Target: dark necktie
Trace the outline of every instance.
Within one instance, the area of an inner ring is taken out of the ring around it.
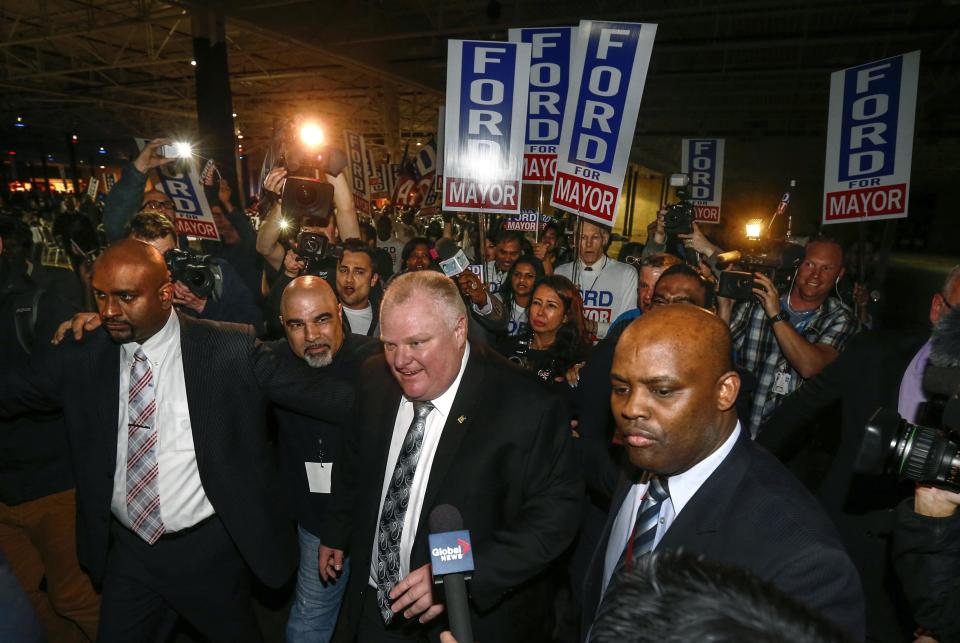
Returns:
[[[131,369],[128,399],[128,440],[126,468],[127,515],[132,524],[131,529],[145,541],[152,545],[165,533],[165,527],[161,517],[158,478],[157,435],[155,424],[155,393],[152,370],[143,349],[137,349]]]
[[[654,476],[649,482],[647,494],[638,512],[634,527],[627,544],[611,575],[611,577],[600,603],[597,613],[597,619],[605,608],[606,597],[614,586],[619,576],[623,574],[625,569],[631,568],[638,559],[652,551],[659,521],[659,515],[663,500],[670,498],[666,480],[658,476]]]
[[[400,579],[400,549],[405,515],[409,501],[412,483],[420,455],[427,417],[434,407],[430,402],[413,402],[414,410],[414,417],[404,439],[384,500],[377,533],[377,562],[376,573],[378,605],[385,623],[389,624],[393,616],[389,594]]]

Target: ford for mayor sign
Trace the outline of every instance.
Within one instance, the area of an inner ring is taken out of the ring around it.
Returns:
[[[831,76],[831,87],[824,185],[823,223],[900,218],[907,216],[920,51],[905,54],[835,72]]]
[[[520,195],[524,133],[525,129],[531,46],[525,43],[449,40],[448,45],[446,108],[445,115],[443,208],[447,210],[517,214],[520,210]]]
[[[592,21],[580,21],[568,96],[559,148],[556,174],[550,205],[605,225],[612,225],[616,218],[619,198],[632,145],[635,126],[656,32],[656,25],[650,24]]]
[[[564,109],[566,105],[573,45],[577,29],[572,27],[509,29],[509,39],[513,42],[531,43],[531,60],[529,80],[529,90],[524,155],[523,183],[546,185],[553,185]]]
[[[720,223],[725,139],[682,139],[681,171],[690,177],[689,194],[693,207],[696,221],[707,223]]]

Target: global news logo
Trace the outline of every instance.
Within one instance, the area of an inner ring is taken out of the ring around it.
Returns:
[[[471,548],[470,543],[458,537],[457,542],[457,546],[453,547],[434,547],[431,552],[433,556],[444,562],[457,561],[461,560],[470,552]]]

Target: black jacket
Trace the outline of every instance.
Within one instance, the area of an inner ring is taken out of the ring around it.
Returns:
[[[198,469],[205,493],[252,572],[265,584],[276,587],[286,582],[296,567],[296,540],[283,508],[275,458],[264,425],[268,400],[337,422],[346,421],[353,403],[352,386],[320,373],[308,380],[280,364],[271,350],[256,342],[248,328],[195,320],[180,315],[182,360]],[[110,540],[111,505],[117,446],[120,349],[103,330],[96,330],[77,343],[69,339],[25,372],[5,371],[0,375],[0,416],[36,409],[63,408],[76,476],[77,500],[77,547],[79,562],[98,584],[103,578]]]

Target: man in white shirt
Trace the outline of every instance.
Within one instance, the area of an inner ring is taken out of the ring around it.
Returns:
[[[337,294],[344,314],[349,323],[350,332],[371,337],[378,325],[379,297],[372,299],[372,293],[379,283],[379,277],[374,268],[374,259],[371,249],[362,243],[354,241],[349,241],[344,244],[343,256],[337,262],[336,283]]]
[[[564,264],[556,268],[555,273],[569,279],[579,287],[583,300],[585,317],[596,324],[596,334],[598,339],[605,337],[611,323],[624,313],[636,307],[638,287],[636,270],[631,265],[609,258],[605,253],[609,244],[610,232],[608,228],[586,220],[580,220],[578,249],[579,257],[576,261]]]
[[[376,219],[377,239],[377,247],[387,251],[390,256],[393,263],[392,265],[394,274],[399,273],[402,268],[402,260],[401,255],[405,242],[396,235],[392,221],[388,215],[383,215]]]
[[[584,492],[573,456],[568,420],[561,402],[481,344],[467,341],[467,309],[455,283],[437,272],[423,271],[398,275],[385,292],[381,334],[387,364],[367,362],[362,379],[359,418],[333,475],[333,500],[324,522],[320,558],[321,577],[333,581],[349,548],[352,569],[334,640],[374,642],[434,638],[447,627],[440,616],[446,607],[433,589],[427,542],[428,518],[435,507],[446,503],[459,509],[471,538],[477,566],[469,585],[471,622],[478,640],[503,642],[548,640],[551,618],[550,565],[562,555],[575,533]]]
[[[630,325],[618,341],[611,373],[611,407],[617,426],[616,440],[623,445],[632,468],[613,496],[611,514],[594,559],[584,599],[583,630],[605,609],[604,595],[616,588],[617,579],[635,566],[637,560],[655,550],[682,549],[725,564],[745,568],[842,627],[856,639],[862,639],[864,628],[863,596],[856,571],[824,511],[799,482],[768,453],[753,443],[741,428],[734,406],[741,382],[731,363],[731,337],[725,323],[718,316],[693,305],[656,306]]]
[[[494,260],[487,262],[486,269],[486,276],[489,292],[494,293],[499,292],[500,288],[510,269],[522,253],[522,234],[515,231],[504,231],[499,234],[494,252]]]

